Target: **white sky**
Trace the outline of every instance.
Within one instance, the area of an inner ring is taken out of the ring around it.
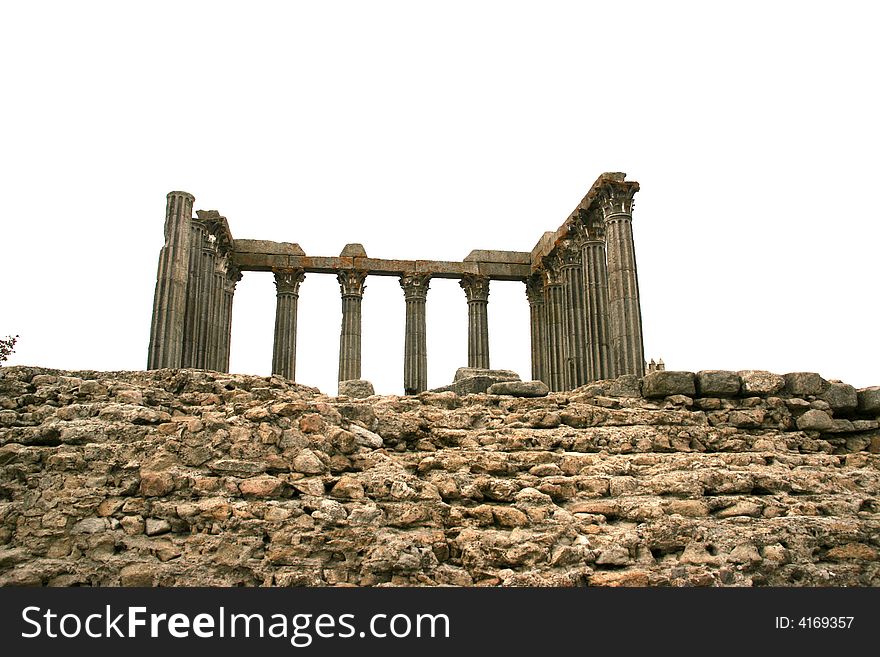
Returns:
[[[236,237],[298,242],[311,255],[337,255],[347,242],[361,242],[373,257],[460,260],[473,248],[530,250],[543,232],[558,227],[602,171],[622,171],[641,183],[634,218],[647,357],[663,357],[670,369],[731,369],[808,370],[860,386],[880,384],[877,338],[880,151],[877,12],[870,3],[663,3],[448,2],[173,2],[3,2],[0,26],[0,185],[0,335],[22,335],[10,363],[111,370],[145,368],[151,309],[167,191],[186,190],[196,196],[196,208],[220,210]],[[301,288],[297,380],[335,394],[341,300],[334,276],[309,275]],[[383,393],[402,393],[404,298],[395,278],[370,277],[363,304],[363,374]],[[270,372],[275,300],[271,274],[247,273],[235,296],[232,371],[262,374]],[[456,367],[466,364],[466,301],[456,281],[434,280],[427,299],[429,386],[449,383]],[[492,282],[489,310],[491,363],[529,377],[528,309],[522,284]]]

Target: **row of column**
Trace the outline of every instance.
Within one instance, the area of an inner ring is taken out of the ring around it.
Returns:
[[[192,217],[194,197],[186,192],[170,192],[166,199],[165,242],[161,250],[154,300],[148,361],[148,369],[185,367],[228,371],[229,360],[232,304],[235,286],[242,276],[231,260],[231,244],[225,234],[225,220],[215,211],[199,211],[197,219]]]
[[[544,381],[553,391],[569,390],[593,381],[628,374],[642,375],[644,367],[640,303],[631,221],[634,194],[638,189],[637,183],[618,181],[603,187],[593,208],[575,223],[568,238],[561,241],[542,261],[542,268],[529,278],[526,291],[530,306],[532,378]]]
[[[426,298],[430,283],[430,273],[403,273],[400,279],[406,302],[406,314],[404,356],[404,394],[417,394],[427,389]],[[275,270],[276,298],[276,310],[272,372],[290,379],[295,379],[297,319],[299,288],[305,276],[303,269]],[[361,307],[367,271],[345,270],[337,273],[342,299],[342,319],[340,335],[338,380],[343,381],[361,378]],[[487,304],[489,291],[489,277],[466,274],[460,283],[468,299],[469,316],[468,329],[468,367],[489,368]]]

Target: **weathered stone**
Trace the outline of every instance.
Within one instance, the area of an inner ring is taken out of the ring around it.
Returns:
[[[365,494],[363,485],[356,478],[349,476],[343,476],[333,487],[330,492],[331,496],[344,499],[356,500],[364,498]]]
[[[782,390],[785,385],[785,380],[782,376],[765,371],[759,370],[746,370],[737,372],[742,382],[742,393],[745,395],[772,395],[777,393]]]
[[[880,386],[874,386],[857,390],[858,402],[858,412],[868,415],[880,415]]]
[[[147,536],[153,536],[163,534],[168,532],[172,529],[170,524],[166,519],[148,518],[147,517],[145,525],[145,532]]]
[[[800,397],[807,396],[818,396],[825,392],[828,386],[828,382],[823,379],[819,374],[811,372],[795,372],[784,375],[785,382],[784,391],[792,395]]]
[[[143,496],[163,496],[170,492],[174,489],[174,481],[172,475],[167,472],[144,472],[141,474],[140,487],[140,491]]]
[[[669,371],[653,371],[645,375],[642,381],[642,393],[644,397],[649,398],[665,397],[672,395],[681,395],[694,396],[696,392],[693,372]]]
[[[549,395],[549,389],[545,383],[541,381],[511,381],[507,382],[501,382],[492,384],[487,390],[488,394],[507,395],[522,397],[543,397]]]
[[[282,489],[283,482],[277,478],[272,476],[258,476],[240,481],[238,486],[240,491],[243,495],[257,497],[273,497]]]
[[[797,428],[803,431],[828,431],[832,429],[834,425],[831,417],[824,411],[813,409],[806,412],[796,420]]]
[[[375,395],[374,387],[370,381],[361,379],[340,381],[338,385],[338,392],[339,396],[346,396],[352,398],[366,398]]]
[[[294,467],[297,472],[308,474],[320,474],[326,472],[327,468],[313,450],[309,449],[303,449],[296,456],[294,462]]]
[[[826,554],[827,559],[840,561],[847,560],[874,561],[878,559],[878,553],[876,549],[863,543],[850,543],[846,545],[837,546],[829,550]]]
[[[858,397],[856,389],[852,386],[844,383],[837,382],[829,384],[826,390],[821,394],[820,399],[828,403],[832,411],[836,413],[848,413],[854,411],[858,405]]]
[[[474,367],[461,367],[457,369],[452,382],[456,382],[475,377],[490,377],[499,381],[519,381],[520,377],[517,373],[511,370],[478,368]]]
[[[696,385],[697,395],[701,397],[735,397],[740,393],[741,385],[741,378],[736,372],[720,370],[704,370],[696,373]]]

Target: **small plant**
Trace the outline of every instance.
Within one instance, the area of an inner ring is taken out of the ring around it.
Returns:
[[[2,363],[7,360],[9,356],[13,353],[16,342],[19,336],[7,336],[6,338],[0,339],[0,367]]]

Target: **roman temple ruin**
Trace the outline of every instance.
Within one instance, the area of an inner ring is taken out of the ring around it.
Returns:
[[[431,278],[458,278],[468,304],[468,367],[489,369],[488,302],[491,280],[522,281],[530,308],[531,376],[555,391],[571,390],[589,382],[629,374],[642,376],[645,368],[638,281],[632,229],[633,198],[640,186],[622,173],[603,173],[558,230],[546,232],[530,252],[475,250],[461,261],[392,260],[370,258],[361,244],[347,244],[338,257],[307,255],[298,244],[233,238],[227,219],[215,211],[193,211],[194,196],[177,190],[167,194],[164,245],[160,252],[147,368],[194,368],[228,372],[233,298],[236,285],[246,271],[272,271],[277,293],[272,373],[295,380],[298,295],[307,274],[336,274],[341,289],[342,309],[338,371],[339,382],[361,378],[361,306],[367,276],[395,276],[400,280],[406,305],[404,357],[404,393],[417,394],[427,389],[426,302]]]

